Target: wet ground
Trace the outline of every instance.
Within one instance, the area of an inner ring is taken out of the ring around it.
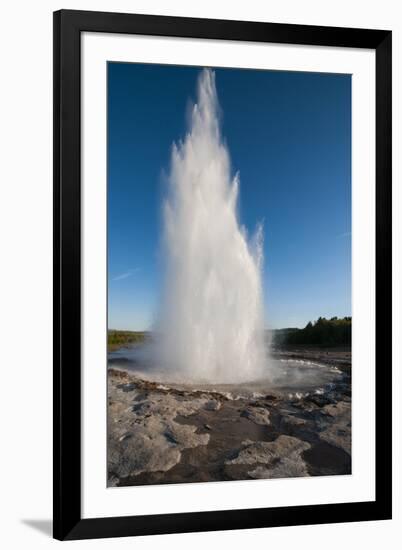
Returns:
[[[134,368],[126,369],[112,361],[109,368],[108,484],[114,486],[285,477],[328,475],[343,475],[351,473],[351,398],[350,353],[316,350],[275,350],[275,359],[288,374],[278,378],[275,385],[267,381],[238,385],[193,385],[155,382],[142,376]],[[295,379],[300,381],[296,388]]]

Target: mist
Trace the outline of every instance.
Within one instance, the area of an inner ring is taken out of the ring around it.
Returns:
[[[239,220],[238,203],[240,180],[238,173],[233,177],[228,149],[221,134],[218,100],[214,72],[204,68],[198,78],[197,99],[191,110],[188,132],[183,140],[173,144],[167,194],[163,206],[163,222],[164,282],[157,323],[159,364],[177,378],[215,383],[249,381],[267,374],[267,361],[264,340],[264,327],[262,285],[263,253],[263,227],[257,224],[255,234],[249,237]]]

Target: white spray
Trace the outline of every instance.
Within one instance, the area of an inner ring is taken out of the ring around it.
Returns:
[[[218,113],[219,107],[213,70],[204,69],[199,76],[197,103],[193,106],[189,131],[183,142],[173,145],[169,183],[169,193],[164,205],[164,241],[166,256],[166,278],[159,322],[161,338],[161,362],[183,380],[231,383],[256,379],[267,374],[264,341],[261,274],[262,266],[262,228],[258,226],[255,237],[248,241],[245,229],[239,225],[237,210],[239,183],[238,174],[232,179],[228,150],[221,137]]]

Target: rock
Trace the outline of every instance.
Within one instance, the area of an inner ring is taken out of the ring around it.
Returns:
[[[218,400],[212,399],[206,402],[204,406],[204,409],[210,411],[216,411],[220,409],[221,408],[221,404]]]
[[[312,475],[342,475],[350,472],[351,432],[351,403],[347,391],[347,380],[333,387],[326,387],[314,394],[305,393],[288,396],[287,391],[277,394],[262,392],[227,393],[177,385],[167,386],[144,379],[135,374],[108,369],[108,486],[174,482],[209,481],[224,479],[258,479],[296,477]],[[266,441],[275,437],[275,441]]]
[[[324,410],[330,420],[322,428],[322,430],[319,434],[320,439],[332,445],[342,449],[350,455],[351,453],[351,402],[341,401],[337,403],[325,406]]]
[[[133,383],[128,383],[124,384],[121,384],[117,386],[120,389],[124,392],[129,392],[134,391],[135,387],[135,384]]]
[[[115,487],[117,486],[119,482],[119,478],[117,476],[113,475],[112,475],[108,478],[107,485],[109,487]]]
[[[180,424],[174,420],[178,416],[189,416],[202,409],[209,400],[205,397],[191,397],[184,399],[167,391],[156,388],[150,390],[145,394],[137,389],[134,382],[123,384],[116,384],[109,380],[108,393],[109,405],[108,444],[108,462],[109,470],[120,480],[128,476],[134,476],[144,472],[164,472],[175,466],[181,460],[181,452],[186,449],[208,444],[210,436],[205,433],[197,433],[197,426]]]
[[[181,454],[179,449],[171,446],[161,434],[152,438],[143,433],[137,433],[135,437],[127,440],[125,445],[119,446],[111,444],[109,451],[109,467],[113,468],[119,477],[125,477],[131,475],[136,475],[145,471],[165,471],[170,469],[180,461]]]
[[[265,397],[266,400],[271,401],[276,401],[278,400],[278,396],[277,396],[273,394],[267,394]]]
[[[177,445],[178,443],[178,442],[172,434],[168,431],[164,433],[164,435],[168,442],[174,445]]]
[[[119,440],[120,442],[125,440],[133,436],[132,435],[131,433],[127,433],[123,435],[119,438]]]
[[[269,411],[265,408],[260,406],[249,406],[241,412],[241,416],[246,418],[258,424],[263,425],[270,425],[270,415]]]
[[[224,463],[228,466],[233,465],[244,465],[257,466],[248,472],[249,476],[256,479],[269,478],[296,477],[309,476],[307,466],[301,455],[305,451],[310,449],[310,444],[294,437],[282,435],[272,442],[244,442],[244,446],[237,457]]]
[[[322,407],[326,405],[334,403],[333,399],[327,395],[321,394],[312,394],[304,398],[307,402],[315,403],[314,404],[318,407]]]
[[[296,435],[301,430],[307,426],[307,420],[293,415],[286,415],[281,417],[279,426],[281,431],[289,432],[291,435]]]

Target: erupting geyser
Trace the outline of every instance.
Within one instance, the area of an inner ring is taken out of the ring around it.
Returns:
[[[184,141],[173,145],[168,195],[164,205],[164,242],[166,257],[166,276],[159,322],[161,363],[184,380],[208,381],[213,383],[249,381],[266,375],[266,354],[265,350],[261,276],[262,264],[262,228],[258,227],[255,236],[249,240],[244,229],[239,223],[237,211],[239,180],[237,175],[232,179],[228,150],[221,136],[218,112],[218,101],[213,70],[204,69],[199,76],[197,102],[192,109],[190,127]]]

